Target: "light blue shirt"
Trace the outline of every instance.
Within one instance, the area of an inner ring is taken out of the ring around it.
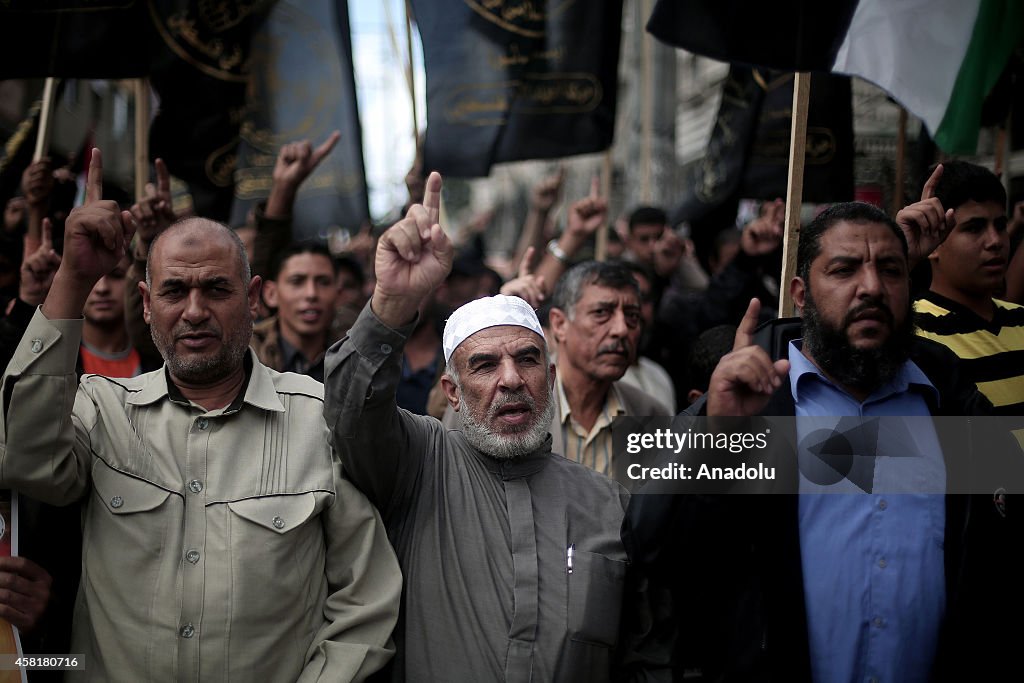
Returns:
[[[812,676],[815,683],[899,683],[929,680],[946,603],[944,574],[945,472],[941,450],[931,421],[928,401],[939,401],[936,389],[912,361],[905,362],[895,378],[860,402],[834,385],[791,342],[790,347],[790,382],[796,408],[798,443],[816,442],[815,433],[828,428],[840,433],[852,454],[848,476],[834,483],[828,477],[800,475],[799,528]],[[835,416],[907,418],[848,421]],[[801,471],[805,471],[807,453],[801,453]]]

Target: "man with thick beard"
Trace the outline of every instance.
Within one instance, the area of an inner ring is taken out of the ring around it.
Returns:
[[[927,242],[942,239],[941,230],[911,239],[882,211],[863,203],[845,203],[828,208],[801,233],[791,294],[802,315],[802,339],[788,343],[788,358],[774,359],[755,342],[758,305],[754,300],[737,331],[733,351],[724,356],[711,377],[706,403],[695,404],[694,414],[713,416],[796,416],[795,442],[775,441],[787,491],[801,495],[647,495],[643,489],[633,497],[624,530],[632,562],[655,596],[648,610],[669,626],[639,625],[631,639],[636,670],[702,673],[697,680],[848,681],[912,681],[995,679],[998,672],[1012,670],[1022,602],[1019,575],[1020,518],[991,495],[943,495],[971,450],[952,449],[937,437],[949,428],[929,416],[991,415],[992,405],[958,373],[956,358],[941,345],[913,336],[907,253],[927,254]],[[880,430],[878,417],[908,417],[914,432],[896,445],[884,439],[854,441],[853,455],[872,458],[864,494],[850,479],[819,481],[790,448],[805,441],[809,423],[820,429],[822,415],[847,418],[868,418],[857,424]]]
[[[82,334],[82,313],[92,286],[120,262],[135,228],[130,214],[102,197],[100,150],[92,150],[85,205],[72,211],[66,222],[64,254],[47,297],[30,324],[3,378],[0,426],[0,484],[54,505],[83,502],[82,572],[70,652],[83,654],[84,671],[72,672],[73,680],[112,681],[226,680],[309,681],[363,680],[381,667],[391,654],[389,636],[397,617],[401,578],[379,518],[367,499],[341,478],[322,415],[322,385],[308,377],[269,370],[248,347],[261,280],[251,275],[242,243],[233,231],[208,219],[191,218],[172,225],[152,242],[143,289],[144,316],[165,363],[163,369],[126,380],[86,374],[78,385],[74,367]]]
[[[441,178],[435,172],[428,178],[424,201],[381,236],[376,255],[377,290],[346,338],[328,352],[326,416],[347,474],[380,509],[404,574],[403,612],[396,636],[393,680],[456,681],[608,681],[611,675],[611,653],[616,641],[626,562],[619,531],[628,494],[619,485],[602,475],[551,452],[552,370],[537,315],[522,298],[497,296],[465,304],[449,318],[442,339],[448,369],[442,379],[445,395],[462,423],[461,430],[447,431],[436,419],[410,413],[396,406],[395,390],[400,377],[403,345],[415,327],[418,305],[445,277],[452,265],[452,246],[438,224]]]

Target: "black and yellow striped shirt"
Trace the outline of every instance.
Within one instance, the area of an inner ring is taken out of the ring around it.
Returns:
[[[929,291],[915,302],[918,335],[945,345],[962,360],[961,370],[993,404],[998,415],[1024,415],[1024,306],[993,299],[995,314],[990,323],[966,307],[940,295]]]

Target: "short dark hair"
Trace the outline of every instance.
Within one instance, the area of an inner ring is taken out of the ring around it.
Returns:
[[[805,228],[801,230],[797,252],[796,274],[807,283],[811,264],[820,253],[820,240],[822,235],[840,222],[863,223],[878,223],[886,225],[898,237],[904,256],[908,257],[908,244],[902,231],[893,219],[876,206],[862,202],[845,202],[832,205],[821,213]]]
[[[636,225],[644,225],[649,224],[662,225],[667,224],[668,220],[666,212],[661,208],[649,206],[642,206],[633,210],[629,217],[628,222],[629,231],[632,232]]]
[[[987,168],[961,160],[942,161],[943,172],[934,189],[936,195],[944,209],[956,208],[969,201],[974,201],[979,203],[994,202],[1006,208],[1007,198],[1005,189],[997,176]],[[934,171],[934,165],[929,172]]]
[[[713,327],[702,332],[695,340],[689,354],[690,388],[704,392],[708,391],[711,376],[723,356],[732,350],[736,334],[736,326],[729,324],[724,324]]]
[[[629,269],[620,263],[592,261],[586,261],[572,267],[559,278],[551,298],[551,307],[561,309],[571,321],[574,316],[574,309],[582,295],[585,286],[596,285],[616,290],[631,289],[640,300],[639,285]]]
[[[357,285],[361,288],[366,284],[366,274],[364,269],[358,259],[351,255],[347,254],[340,254],[333,257],[336,275],[344,272],[349,273]]]
[[[334,276],[338,276],[338,266],[329,250],[325,245],[314,242],[293,242],[273,257],[268,275],[270,280],[276,281],[283,269],[285,264],[291,257],[302,254],[312,254],[324,256],[330,262]]]

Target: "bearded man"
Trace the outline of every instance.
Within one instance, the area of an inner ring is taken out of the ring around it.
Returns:
[[[1024,604],[1019,578],[1021,520],[1003,495],[953,495],[947,489],[961,488],[964,462],[980,454],[966,434],[953,434],[959,447],[950,448],[948,424],[932,416],[991,415],[993,405],[958,371],[957,360],[944,346],[913,336],[908,257],[927,255],[944,231],[907,237],[890,217],[868,204],[846,203],[830,207],[801,232],[791,294],[802,315],[802,340],[792,341],[777,360],[755,342],[759,306],[753,301],[737,331],[733,351],[723,357],[712,375],[706,399],[692,406],[692,413],[711,416],[795,416],[796,444],[825,419],[864,418],[883,434],[878,417],[914,418],[908,438],[867,440],[859,430],[853,455],[871,457],[865,492],[852,487],[853,476],[824,484],[794,452],[777,447],[788,490],[801,495],[633,496],[623,533],[638,573],[651,581],[649,611],[670,625],[637,624],[635,663],[647,674],[664,669],[699,680],[848,681],[994,680],[1015,668],[1021,630],[1017,615]]]
[[[415,327],[418,305],[446,276],[452,265],[452,246],[438,224],[441,178],[435,172],[428,178],[423,205],[412,205],[405,218],[382,235],[376,255],[377,290],[346,338],[328,352],[325,413],[348,477],[380,508],[405,579],[393,679],[441,681],[609,681],[612,652],[616,641],[626,562],[620,532],[627,496],[623,488],[603,475],[551,452],[552,370],[538,318],[525,300],[501,295],[465,304],[449,318],[442,339],[448,369],[442,380],[445,395],[461,420],[461,431],[448,431],[434,418],[415,415],[397,407],[395,393],[401,373],[403,345]]]

